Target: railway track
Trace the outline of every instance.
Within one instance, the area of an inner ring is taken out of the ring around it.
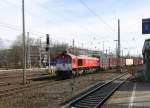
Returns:
[[[22,78],[21,74],[20,76],[17,75],[11,76],[8,75],[4,77],[0,77],[0,87],[13,85],[17,85],[21,83],[22,79]],[[51,77],[54,77],[54,75],[42,74],[29,74],[31,75],[27,75],[27,81],[29,84],[32,80],[32,82],[36,80],[38,81],[38,80],[46,78],[44,79],[48,78],[47,79]]]
[[[7,72],[3,72],[2,70],[2,74],[0,70],[0,72],[0,87],[14,85],[19,85],[22,81],[22,73],[20,72],[14,72],[16,71],[13,72],[9,72],[11,73]],[[36,72],[38,71],[32,71],[34,70],[30,71],[31,72],[28,71],[26,76],[27,78],[27,82],[30,83],[35,80],[39,78],[41,78],[41,76],[44,77],[52,77],[56,75],[52,74],[49,74],[40,70],[41,71]]]
[[[60,80],[56,81],[57,77],[55,76],[49,77],[47,77],[43,76],[45,77],[40,77],[31,79],[31,80],[40,81],[40,80],[44,82],[33,83],[24,85],[25,86],[21,85],[18,87],[18,85],[16,86],[8,87],[8,88],[4,86],[4,88],[3,90],[1,86],[0,94],[0,98],[7,96],[13,95],[13,94],[22,92],[23,91],[30,89],[37,88],[42,88],[42,87],[50,85],[50,86],[62,83],[63,82],[67,82],[72,79]],[[48,81],[45,80],[49,79],[48,80]],[[80,78],[79,76],[78,78]]]
[[[0,79],[9,78],[21,77],[22,75],[22,69],[12,69],[10,70],[0,70]],[[43,68],[35,68],[31,69],[26,69],[27,72],[27,76],[31,76],[40,75],[46,74],[44,75],[48,74],[47,71],[47,69]]]
[[[36,88],[42,88],[42,87],[50,85],[50,86],[61,83],[63,82],[59,80],[60,81],[56,81],[56,78],[52,78],[51,80],[38,83],[34,84],[36,83],[32,84],[28,84],[23,86],[24,85],[22,85],[18,87],[14,87],[6,89],[0,91],[0,98],[7,96],[13,95],[14,94],[19,93],[26,90]],[[68,80],[64,80],[62,81],[66,81]]]
[[[112,81],[108,81],[107,83],[102,84],[100,83],[95,86],[84,94],[80,96],[77,98],[76,98],[64,106],[62,107],[65,108],[99,108],[113,93],[126,81],[129,77],[130,76],[126,73],[127,74],[124,74],[111,80]]]
[[[8,76],[4,75],[6,76],[1,76],[0,79],[1,80],[8,78],[18,78],[23,76],[20,74],[18,75],[6,75]],[[44,74],[40,73],[42,74],[28,74],[25,76],[30,77],[41,76],[39,75],[43,76],[41,75],[46,75],[48,74]]]

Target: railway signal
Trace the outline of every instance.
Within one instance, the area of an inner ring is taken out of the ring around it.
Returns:
[[[47,59],[48,65],[49,70],[50,68],[50,41],[49,34],[46,34],[46,45],[47,43],[46,47],[47,55],[48,61]]]
[[[46,37],[46,44],[49,45],[49,34],[47,34]]]
[[[48,53],[49,49],[49,34],[47,34],[46,37],[46,50]]]

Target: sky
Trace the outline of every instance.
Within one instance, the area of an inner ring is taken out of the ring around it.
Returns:
[[[121,49],[125,54],[129,53],[133,55],[141,55],[142,51],[143,44],[145,39],[149,38],[150,35],[142,35],[142,18],[150,18],[150,8],[149,3],[150,5],[150,0],[25,0],[25,20],[26,32],[30,32],[30,37],[39,38],[41,37],[43,42],[46,40],[46,34],[50,34],[52,41],[64,42],[71,45],[73,38],[75,41],[75,45],[80,47],[81,46],[85,48],[99,50],[103,50],[103,42],[104,44],[104,49],[109,51],[114,52],[116,47],[116,43],[117,42],[113,41],[117,39],[117,29],[118,27],[117,22],[120,18],[121,40]],[[22,32],[22,21],[21,0],[0,0],[0,33],[1,43],[3,42],[5,46],[9,46]]]

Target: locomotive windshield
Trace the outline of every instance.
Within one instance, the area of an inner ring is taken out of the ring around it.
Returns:
[[[57,64],[67,64],[71,63],[71,61],[70,57],[61,57],[57,59]]]

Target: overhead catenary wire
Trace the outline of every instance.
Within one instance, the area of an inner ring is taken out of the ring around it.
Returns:
[[[91,31],[89,28],[86,27],[84,27],[82,25],[77,25],[76,23],[75,25],[76,25],[82,28],[82,29],[85,29],[86,31],[90,32],[90,33],[94,31]],[[61,15],[60,15],[60,13],[56,15],[59,15],[61,18],[65,19],[66,21],[69,21],[70,23],[73,23],[74,22],[67,18]],[[6,3],[10,5],[13,5],[14,7],[18,7],[19,6],[7,0]],[[39,4],[40,7],[46,10],[49,11],[46,7],[44,7],[43,5]],[[29,13],[28,11],[25,12]],[[40,18],[42,17],[40,16]],[[36,3],[36,2],[35,2]],[[20,6],[20,5],[19,5]],[[31,12],[30,13],[31,13]],[[55,13],[56,13],[56,12]],[[37,17],[36,17],[37,18]],[[90,31],[89,30],[90,30]]]
[[[0,22],[0,27],[7,28],[12,30],[21,32],[21,26],[11,25],[13,24],[4,23]],[[41,36],[40,35],[46,36],[45,35],[45,33],[41,32],[39,32],[32,30],[28,29],[26,30],[32,34]]]
[[[43,9],[49,12],[49,8],[45,6],[43,6],[43,5],[36,2],[35,3],[41,7]],[[59,16],[65,20],[71,22],[69,23],[73,23],[73,21],[65,17],[59,13],[58,14]],[[73,24],[79,26],[86,30],[88,31],[86,32],[90,32],[90,34],[92,34],[91,31],[88,30],[90,28],[84,27],[81,25]],[[115,32],[116,31],[112,28],[111,27],[111,26],[106,23],[105,22],[105,21],[102,22],[108,25],[108,26],[111,30],[112,33],[112,30],[114,34]],[[93,27],[91,28],[94,30],[95,30]],[[55,13],[57,13],[56,11]],[[99,23],[101,23],[100,21]],[[95,14],[96,14],[96,13],[95,12]],[[97,16],[98,18],[98,15]],[[93,32],[93,31],[92,30],[92,32]],[[117,32],[116,33],[117,35]],[[109,34],[109,36],[110,36],[110,35]]]
[[[98,18],[100,18],[98,19],[102,21],[100,22],[102,22],[111,29],[112,29],[113,32],[113,28],[107,23],[101,18],[103,17],[101,17],[92,9],[82,0],[78,0],[80,1],[80,4],[81,2],[83,6],[84,5],[92,14]],[[18,8],[19,6],[21,9],[21,4],[18,3],[16,4],[8,0],[4,0],[6,1],[1,1],[3,2],[8,5],[8,4],[13,6],[14,7]],[[43,6],[44,5],[38,4],[36,1],[34,2],[42,8],[46,10],[48,10],[48,8]],[[25,12],[30,13],[32,12],[30,12],[28,10]],[[62,19],[62,15],[60,15],[60,13],[56,14],[61,16]],[[41,20],[41,16],[39,17],[37,17],[35,18],[40,18]],[[32,14],[34,17],[35,15],[34,13],[33,15],[33,13]],[[37,15],[36,16],[40,16],[38,15]],[[63,18],[65,19],[67,18]],[[55,13],[56,13],[56,12],[55,11]],[[66,20],[66,21],[67,21],[68,20]],[[43,34],[43,33],[42,32],[42,34]],[[44,35],[45,35],[45,34],[44,33]]]
[[[92,32],[90,29],[84,26],[84,28],[82,25],[78,25],[75,23],[73,23],[73,21],[69,19],[68,19],[62,15],[60,15],[60,13],[54,12],[58,14],[56,15],[59,15],[61,19],[62,17],[63,19],[71,24],[75,25],[81,28],[86,30],[87,31]],[[26,11],[27,13],[33,15],[31,16],[35,16],[35,18],[37,18],[41,20],[41,18],[41,16],[31,12],[27,10]],[[18,8],[18,5],[15,4],[7,0],[6,1],[2,1],[5,3],[13,6],[14,7]],[[48,9],[40,4],[39,5],[36,1],[35,3],[43,9],[49,11]],[[48,19],[44,17],[42,17],[43,18],[47,20],[49,22],[53,22],[51,23],[55,22],[49,19],[50,17]],[[19,6],[20,8],[22,7],[20,6]]]
[[[16,9],[20,8],[21,10],[21,4],[18,5],[11,2],[7,0],[3,1],[1,1],[7,4],[8,5],[15,7]],[[27,7],[26,11],[26,14],[34,16],[34,18],[42,20],[41,19],[41,17],[42,16],[29,11]],[[52,20],[48,19],[46,20],[49,22],[54,22]],[[46,18],[44,17],[42,17],[42,18]]]
[[[92,30],[87,27],[80,25],[82,24],[79,25],[73,22],[72,20],[65,17],[61,14],[56,12],[55,10],[55,14],[59,15],[60,17],[61,18],[70,23],[71,24],[75,25],[89,32],[93,32],[94,31],[90,31]],[[45,7],[42,5],[36,2],[35,3],[43,9],[49,12],[49,9],[46,7]]]
[[[60,16],[61,19],[63,19],[71,24],[75,25],[81,28],[82,29],[86,30],[86,34],[88,31],[90,35],[93,31],[94,30],[96,30],[92,27],[93,30],[91,30],[91,28],[89,28],[86,26],[87,27],[83,26],[80,22],[79,26],[76,22],[75,24],[73,20],[72,22],[72,20],[67,18],[61,14],[55,11],[54,13]],[[39,4],[39,3],[35,1],[35,5],[36,4],[40,7],[48,12],[49,12],[49,8],[46,7],[41,4]],[[108,25],[112,30],[113,31],[114,31],[109,25]],[[97,16],[98,16],[98,15],[97,14]],[[104,21],[103,20],[103,22],[104,22]]]
[[[56,11],[57,16],[58,15],[61,17],[59,18],[62,18],[70,23],[71,23],[78,26],[79,27],[81,27],[81,29],[85,29],[87,32],[86,33],[90,32],[91,35],[91,30],[87,27],[84,26],[84,28],[80,23],[79,25],[75,23],[73,23],[73,21],[69,19],[58,13],[58,14],[57,13]],[[35,31],[35,32],[31,30],[26,30],[29,31],[31,34],[40,36],[45,37],[45,34],[47,33],[42,33],[38,31],[39,32]],[[12,6],[17,7],[19,6],[20,8],[20,4],[18,5],[15,4],[7,0],[6,0],[7,2],[6,3],[10,5],[14,5]],[[8,28],[13,29],[17,31],[22,31],[20,29],[16,29],[21,27],[16,27],[8,26],[5,28]],[[41,8],[45,9],[45,10],[49,11],[49,9],[48,8],[43,6],[43,5],[40,4]],[[99,16],[90,8],[88,8],[92,10],[90,11],[95,13],[95,16],[96,14],[98,18]],[[80,1],[84,2],[82,0]],[[27,13],[29,13],[28,10]],[[105,24],[105,21],[103,21],[104,22]],[[111,28],[109,25],[108,26]],[[87,5],[87,7],[88,7],[88,6]],[[31,12],[30,11],[30,13],[31,13]],[[41,18],[41,17],[40,16],[40,18]],[[44,16],[44,18],[45,18],[45,17]],[[103,20],[103,19],[102,18],[102,20]],[[108,23],[106,23],[106,24],[107,24]],[[3,25],[3,27],[4,27],[4,26]]]
[[[11,30],[16,31],[21,33],[21,27],[19,26],[15,26],[10,24],[0,23],[0,27],[5,28]],[[26,31],[31,32],[29,33],[33,35],[40,36],[37,38],[42,37],[40,38],[45,38],[45,33],[37,32],[32,31],[28,30]],[[70,45],[69,44],[69,43],[64,42],[60,42],[60,41],[53,38],[52,37],[53,43],[66,44]],[[19,43],[18,41],[17,43]],[[27,35],[27,32],[26,33]],[[21,42],[20,41],[20,43],[21,43]]]
[[[69,19],[67,19],[67,18],[63,16],[58,13],[57,15],[61,16],[59,17],[62,18],[71,24],[76,25],[76,26],[81,28],[82,29],[83,29],[91,33],[92,32],[94,31],[89,31],[90,29],[86,27],[84,27],[75,23],[73,23],[73,21]],[[28,29],[27,31],[31,32],[29,33],[33,35],[40,36],[40,38],[42,34],[42,38],[44,35],[44,38],[46,33],[42,33],[38,31],[39,32],[31,30]],[[18,26],[14,27],[14,25],[6,24],[6,25],[10,27],[6,27],[5,25],[5,29],[6,28],[17,31],[21,31],[22,30],[16,28],[20,28],[20,26],[16,27]],[[16,8],[21,7],[20,5],[17,5],[11,2],[6,0],[5,3],[9,5],[11,5]],[[27,10],[26,11],[27,14],[32,14],[33,17],[34,16],[35,18],[35,14],[33,14],[32,13]],[[42,6],[42,8],[48,11],[48,9],[43,7],[40,3],[40,6]],[[41,20],[41,16],[37,15],[36,16],[36,18],[40,18]],[[48,22],[51,20],[47,19],[44,17]]]
[[[79,0],[79,1],[83,6],[87,8],[88,11],[96,17],[97,17],[97,18],[100,22],[101,23],[105,24],[107,27],[108,28],[112,31],[115,32],[113,31],[117,31],[115,30],[107,23],[100,17],[97,13],[86,4],[83,0]]]
[[[5,23],[0,23],[0,27],[9,29],[15,31],[22,33],[21,32],[21,27],[19,26],[17,26]],[[70,46],[72,44],[70,43],[66,42],[68,43],[64,42],[60,42],[60,41],[53,38],[52,39],[54,44],[66,44]],[[30,30],[30,34],[42,37],[46,38],[45,37],[45,33],[31,32]],[[19,43],[18,41],[17,43]],[[28,29],[28,31],[29,31],[29,30]],[[15,41],[15,43],[16,43],[16,42]],[[21,42],[20,41],[20,43],[21,43]]]
[[[107,28],[108,28],[113,32],[115,32],[115,30],[107,23],[101,18],[103,17],[101,17],[92,9],[82,0],[79,0],[82,5],[88,9],[90,13],[91,13],[96,17],[97,17],[99,21],[107,26]],[[133,35],[131,34],[135,35],[133,32],[128,35]]]

